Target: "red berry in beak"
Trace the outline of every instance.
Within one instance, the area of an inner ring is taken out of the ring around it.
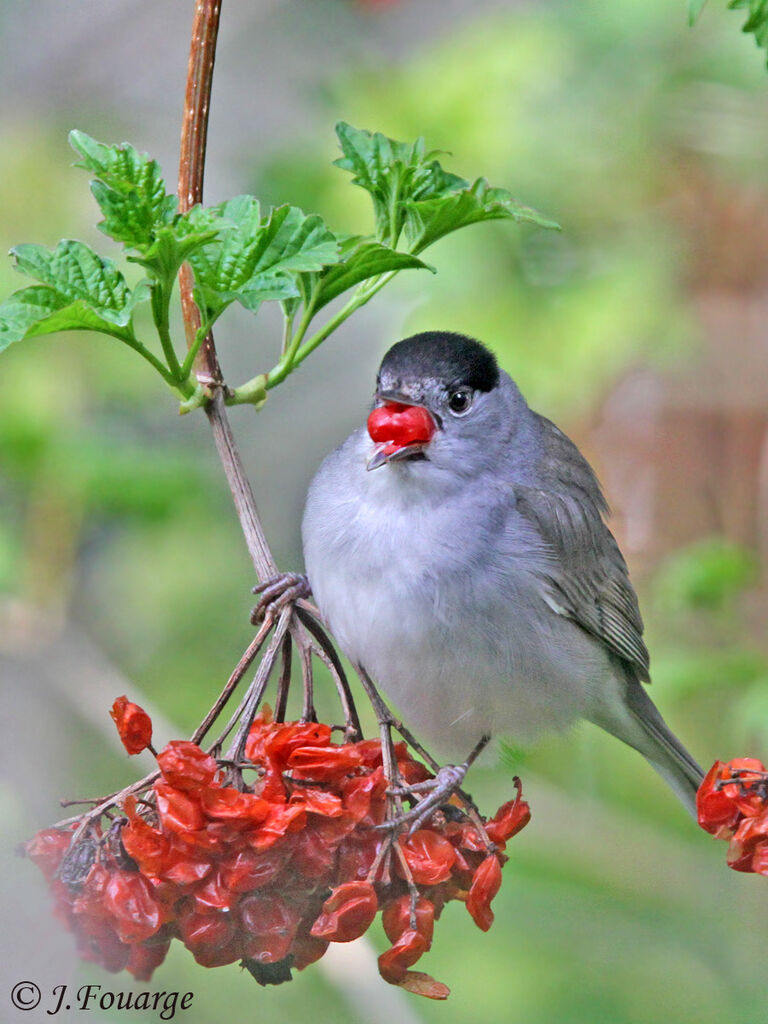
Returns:
[[[367,423],[369,435],[375,442],[388,444],[393,452],[409,445],[429,443],[435,431],[435,423],[428,411],[424,407],[389,402],[371,411]]]

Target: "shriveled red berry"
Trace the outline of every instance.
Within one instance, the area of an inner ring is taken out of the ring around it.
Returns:
[[[288,767],[300,773],[302,777],[318,781],[329,780],[348,773],[361,765],[361,757],[354,744],[343,744],[345,745],[321,747],[303,746],[293,751],[287,760]]]
[[[330,897],[324,902],[322,911],[312,927],[311,933],[314,937],[336,942],[347,942],[356,939],[366,931],[375,917],[378,907],[377,897],[373,885],[366,881],[345,882],[333,890]]]
[[[239,902],[238,915],[243,936],[242,940],[244,955],[248,958],[264,963],[274,963],[285,958],[289,952],[301,920],[301,915],[297,908],[292,906],[279,894],[273,893],[256,893],[245,897]]]
[[[261,888],[269,884],[282,869],[292,851],[274,846],[262,851],[257,851],[247,847],[231,854],[222,864],[222,871],[225,883],[232,893],[244,893]]]
[[[487,931],[495,919],[490,903],[498,892],[501,884],[501,866],[498,858],[494,853],[484,859],[475,872],[467,901],[467,909],[480,930]]]
[[[218,769],[215,759],[191,741],[175,740],[168,743],[164,749],[157,756],[158,765],[166,782],[180,790],[195,791],[212,784]]]
[[[520,793],[515,799],[504,804],[500,807],[492,819],[487,822],[485,826],[486,832],[491,841],[499,844],[507,841],[521,831],[530,821],[531,814],[529,804],[522,799]]]
[[[248,841],[252,848],[259,850],[268,848],[283,838],[286,834],[299,831],[306,825],[306,808],[299,804],[273,804],[265,821],[260,825],[248,836]]]
[[[450,989],[444,983],[437,981],[432,977],[424,972],[408,970],[397,983],[400,987],[405,989],[413,994],[437,1000],[446,1000],[450,994]]]
[[[26,845],[25,850],[27,855],[40,869],[49,881],[53,878],[59,866],[64,855],[68,850],[73,833],[59,829],[50,828],[39,831]]]
[[[200,804],[207,817],[232,824],[242,829],[249,829],[268,818],[271,808],[269,802],[251,793],[239,791],[232,787],[211,788],[200,791]]]
[[[120,940],[126,943],[140,942],[152,936],[159,928],[161,921],[161,909],[146,878],[139,872],[116,869],[111,872],[104,891],[104,907],[112,918],[115,930]]]
[[[162,828],[172,833],[185,833],[203,828],[205,821],[203,813],[199,803],[184,792],[173,787],[166,783],[157,782],[154,787],[157,799],[157,807]]]
[[[129,755],[139,754],[151,744],[152,736],[152,724],[149,715],[138,705],[128,700],[127,696],[123,695],[115,700],[111,709],[110,715],[115,723],[122,743]]]
[[[236,925],[231,914],[221,912],[215,913],[201,913],[194,911],[183,914],[178,920],[182,939],[197,961],[204,966],[221,966],[235,961],[239,954],[235,947]]]
[[[403,979],[408,968],[415,964],[428,948],[427,939],[416,930],[406,930],[391,947],[378,957],[379,972],[384,979],[393,984],[399,984]]]
[[[415,930],[425,939],[427,944],[426,949],[430,948],[433,936],[435,913],[435,908],[433,903],[425,897],[419,897],[414,903],[409,893],[405,893],[397,899],[387,904],[382,913],[382,923],[386,934],[390,942],[395,943],[406,931]]]
[[[160,830],[153,827],[137,813],[135,797],[128,797],[124,809],[128,817],[128,822],[122,829],[120,834],[123,845],[127,853],[138,865],[141,871],[150,875],[158,875],[167,861],[169,852],[169,840]]]
[[[400,843],[415,883],[427,885],[435,885],[450,878],[452,868],[456,860],[456,852],[450,841],[437,832],[426,829],[419,829]]]

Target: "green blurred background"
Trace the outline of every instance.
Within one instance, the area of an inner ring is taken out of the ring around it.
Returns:
[[[462,331],[488,341],[534,406],[569,430],[601,474],[646,616],[655,701],[701,763],[743,755],[768,757],[768,345],[768,91],[763,56],[739,31],[742,19],[713,0],[695,29],[687,28],[683,0],[380,1],[264,0],[224,5],[211,119],[207,200],[246,191],[320,212],[336,230],[368,230],[366,201],[331,164],[337,119],[449,150],[448,167],[470,178],[483,174],[564,225],[560,235],[500,224],[474,226],[430,252],[439,276],[405,275],[348,323],[256,412],[236,409],[233,419],[279,566],[299,567],[302,497],[318,461],[365,417],[378,359],[395,339],[430,326]],[[139,360],[110,339],[71,335],[16,344],[0,358],[0,678],[3,688],[2,975],[0,1019],[44,1018],[12,1010],[5,994],[22,977],[48,987],[93,981],[115,991],[139,986],[81,966],[51,915],[42,880],[12,852],[20,841],[59,816],[58,797],[104,793],[142,772],[118,750],[106,709],[124,691],[154,711],[158,741],[191,732],[248,641],[251,571],[203,416],[177,417],[174,401]],[[424,967],[454,990],[446,1005],[413,998],[380,982],[369,946],[340,947],[289,985],[263,991],[235,967],[205,971],[179,947],[157,973],[149,988],[195,992],[188,1024],[226,1021],[512,1021],[524,1024],[756,1024],[768,1020],[768,888],[764,879],[728,872],[724,847],[697,830],[639,756],[588,726],[474,770],[471,790],[489,812],[510,795],[513,771],[520,771],[535,818],[513,844],[491,932],[481,935],[459,904],[446,910]],[[95,207],[65,139],[71,126],[152,152],[173,183],[192,3],[0,1],[0,246],[78,236],[115,255],[94,228]],[[226,374],[235,381],[272,366],[279,346],[279,322],[267,310],[256,320],[229,313],[216,335]],[[2,296],[24,282],[0,264]]]

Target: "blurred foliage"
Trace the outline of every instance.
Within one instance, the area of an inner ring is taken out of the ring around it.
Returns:
[[[719,536],[702,540],[679,550],[664,562],[656,580],[657,596],[660,610],[677,611],[722,610],[749,586],[758,582],[758,567],[756,554]]]
[[[689,294],[696,286],[694,254],[677,201],[702,177],[731,187],[754,186],[766,195],[768,140],[764,72],[752,41],[734,32],[733,15],[713,4],[689,32],[683,4],[659,0],[562,0],[468,21],[401,64],[328,68],[318,88],[327,109],[314,134],[267,167],[250,165],[252,190],[269,203],[288,201],[319,212],[341,230],[353,230],[366,215],[366,198],[331,170],[330,126],[338,119],[375,126],[398,139],[425,135],[429,146],[454,148],[451,166],[470,178],[481,172],[563,224],[562,235],[486,225],[440,244],[438,277],[396,285],[410,331],[444,325],[491,341],[533,404],[562,422],[588,416],[619,375],[635,364],[684,365],[696,355],[697,331]],[[0,417],[0,589],[76,624],[185,731],[193,728],[246,644],[250,569],[203,417],[175,418],[173,399],[120,347],[93,337],[43,339],[9,349],[3,357]],[[539,1024],[756,1024],[765,1018],[766,893],[764,881],[727,872],[720,847],[698,833],[637,754],[587,726],[507,757],[523,775],[535,819],[513,848],[491,933],[481,936],[458,906],[446,913],[425,969],[452,984],[447,1006],[410,1003],[418,1020],[456,1022],[476,1017]],[[671,556],[641,596],[652,656],[653,694],[671,725],[704,763],[719,757],[768,754],[768,668],[764,637],[754,636],[744,611],[756,574],[753,554],[711,537]],[[63,235],[95,240],[94,211],[77,172],[58,176],[68,126],[17,121],[0,129],[0,249],[29,238],[52,244]],[[264,992],[236,970],[203,972],[177,950],[153,987],[197,992],[191,1023],[257,1015],[260,1021],[359,1019],[319,969],[311,969],[290,985]],[[47,699],[48,729],[58,737],[48,803],[61,794],[102,788],[93,779],[131,778],[135,766],[108,756],[102,738],[57,696]],[[32,776],[25,763],[22,777],[0,795],[13,842],[35,827],[26,797]],[[477,766],[471,789],[484,808],[509,797],[511,770]],[[281,495],[297,473],[288,459],[255,489]],[[297,536],[276,538],[293,563],[299,560]],[[9,267],[0,262],[2,296],[19,284]],[[35,680],[14,689],[14,708],[25,707]],[[42,895],[35,890],[43,935],[51,929]],[[230,339],[250,354],[246,332]],[[336,399],[335,381],[317,380]]]
[[[696,335],[684,293],[688,255],[676,205],[699,165],[712,175],[765,177],[768,134],[764,116],[764,73],[747,42],[736,35],[727,13],[713,11],[686,35],[676,4],[632,0],[610,5],[590,0],[547,4],[469,23],[458,38],[448,37],[401,69],[356,67],[330,81],[326,95],[330,117],[340,111],[354,123],[375,123],[396,137],[424,133],[430,145],[453,148],[453,166],[470,175],[480,169],[524,201],[555,216],[564,229],[561,235],[523,230],[510,235],[491,225],[445,244],[436,282],[411,282],[409,329],[444,326],[490,340],[532,404],[571,414],[585,413],[622,370],[640,359],[664,366],[688,353]],[[317,160],[298,159],[299,147],[256,172],[257,189],[273,201],[297,200],[345,228],[359,222],[356,202],[325,168],[325,143],[317,133]]]

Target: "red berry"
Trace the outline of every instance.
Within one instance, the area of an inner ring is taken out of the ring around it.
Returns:
[[[149,715],[138,705],[129,701],[126,696],[121,696],[114,701],[110,714],[117,728],[121,741],[130,756],[141,752],[151,744],[152,736],[152,724]]]
[[[375,917],[378,907],[378,903],[374,887],[367,881],[346,882],[335,888],[323,905],[323,909],[311,929],[311,933],[314,937],[336,942],[347,942],[356,939],[366,931]]]

